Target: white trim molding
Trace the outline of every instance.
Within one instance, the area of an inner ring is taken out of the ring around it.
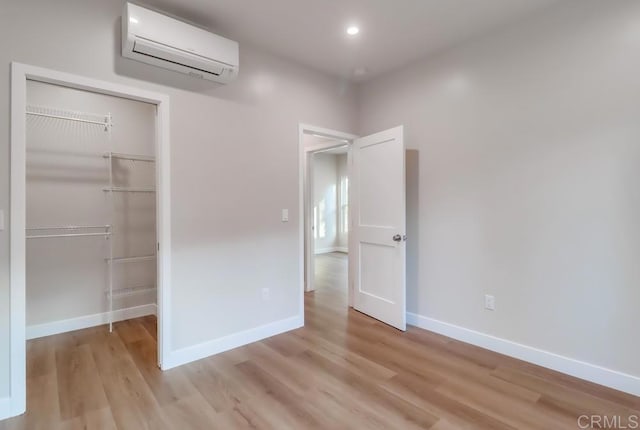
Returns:
[[[81,329],[103,325],[109,323],[109,313],[105,312],[46,323],[26,326],[26,339],[33,339]],[[146,304],[138,306],[114,310],[113,313],[113,322],[121,321],[151,315],[156,315],[158,307],[154,304]]]
[[[299,328],[304,326],[304,320],[302,315],[292,317],[288,318],[229,335],[216,339],[180,349],[171,352],[169,358],[164,363],[163,369],[168,369],[192,362],[201,359],[274,336],[285,332]]]
[[[499,353],[572,376],[634,395],[640,396],[640,377],[627,374],[550,352],[490,335],[427,317],[413,313],[407,311],[407,323],[414,326]]]

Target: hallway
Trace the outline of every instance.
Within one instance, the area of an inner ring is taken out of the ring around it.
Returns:
[[[316,289],[332,289],[341,292],[346,300],[346,295],[348,286],[347,282],[348,270],[348,254],[340,252],[333,252],[315,255],[315,285]]]

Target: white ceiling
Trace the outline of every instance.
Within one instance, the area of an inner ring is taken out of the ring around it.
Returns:
[[[275,54],[340,77],[363,80],[402,66],[469,39],[490,29],[521,18],[558,0],[142,0],[143,3],[206,27],[212,31],[241,42],[248,42]],[[354,37],[346,35],[346,27],[353,24],[360,26],[360,34]],[[354,76],[354,70],[366,67],[366,74],[360,77]]]

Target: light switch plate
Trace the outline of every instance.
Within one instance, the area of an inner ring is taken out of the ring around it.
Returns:
[[[289,213],[288,209],[282,209],[282,222],[288,222],[289,220]]]
[[[492,295],[485,295],[485,309],[493,311],[495,310],[495,297]]]
[[[0,208],[0,231],[3,231],[5,229],[4,218],[4,210],[1,210]]]

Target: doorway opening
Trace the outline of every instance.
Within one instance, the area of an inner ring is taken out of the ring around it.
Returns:
[[[157,314],[157,327],[153,323],[151,330],[157,331],[157,364],[164,369],[170,360],[169,312],[167,299],[170,295],[169,99],[166,95],[12,62],[11,101],[10,293],[10,417],[24,413],[27,407],[26,340],[149,314]]]
[[[109,323],[110,332],[115,322],[156,314],[156,253],[155,124],[156,106],[151,104],[42,82],[28,80],[27,85],[26,138],[26,336],[28,340]]]
[[[319,290],[331,290],[350,306],[349,260],[348,256],[349,242],[349,167],[350,145],[357,136],[312,126],[301,126],[300,143],[302,158],[301,162],[303,183],[302,197],[303,207],[303,234],[304,240],[303,253],[303,276],[304,292]]]
[[[312,243],[313,257],[312,289],[331,289],[346,299],[348,295],[348,253],[349,211],[348,196],[349,186],[348,163],[348,143],[329,149],[310,152],[308,168],[309,176],[308,196],[309,200],[311,233],[309,238]],[[332,142],[344,143],[344,141],[329,138],[307,135],[304,140],[307,147]]]
[[[318,288],[330,286],[339,291],[344,283],[344,265],[346,261],[346,305],[401,330],[406,330],[406,205],[405,150],[402,125],[366,136],[360,137],[307,125],[299,125],[301,228],[300,256],[301,260],[301,285],[300,306],[304,317],[305,303],[305,292],[322,291]],[[346,145],[347,173],[343,175],[336,173],[338,162],[330,158],[344,151]],[[347,256],[340,271],[340,251],[346,251],[340,245],[340,233],[347,237],[346,244]],[[339,197],[344,186],[343,199]]]

